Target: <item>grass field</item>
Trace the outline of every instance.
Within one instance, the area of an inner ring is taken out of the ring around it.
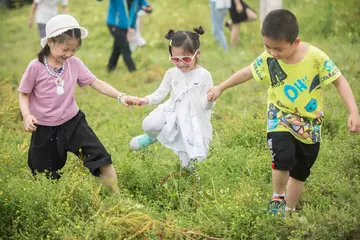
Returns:
[[[131,152],[127,146],[132,137],[142,133],[141,122],[154,107],[136,107],[130,111],[113,100],[97,93],[89,87],[75,90],[77,103],[86,114],[88,122],[111,154],[118,176],[121,195],[113,195],[82,166],[82,162],[70,154],[62,178],[57,182],[48,181],[44,176],[34,180],[27,166],[27,152],[31,135],[24,132],[17,99],[17,87],[28,63],[35,57],[40,48],[37,29],[27,29],[27,22],[30,5],[21,8],[10,10],[0,9],[0,103],[0,239],[105,239],[300,239],[360,239],[360,136],[349,133],[347,129],[347,110],[336,90],[331,84],[324,89],[325,119],[320,155],[307,182],[298,207],[299,211],[291,218],[285,220],[269,216],[266,212],[268,201],[272,194],[271,175],[271,159],[266,144],[266,86],[252,81],[227,91],[219,98],[213,113],[214,138],[211,147],[210,155],[205,162],[197,166],[201,181],[196,181],[187,175],[174,176],[162,182],[165,177],[180,170],[180,165],[174,153],[157,143],[142,152]],[[168,41],[163,37],[168,30],[190,29],[200,25],[207,31],[201,38],[201,65],[212,73],[216,85],[236,71],[252,62],[263,50],[258,20],[242,25],[239,46],[226,53],[217,47],[211,33],[211,22],[208,0],[152,0],[153,14],[144,17],[143,35],[148,44],[133,54],[138,70],[129,74],[122,60],[115,72],[107,74],[106,65],[113,42],[105,23],[108,1],[99,2],[94,0],[71,0],[69,12],[90,32],[77,55],[98,78],[106,81],[118,89],[129,94],[143,96],[153,92],[158,86],[166,70],[172,66],[168,59]],[[360,76],[360,11],[357,0],[333,1],[303,0],[284,1],[284,6],[296,14],[300,24],[300,37],[326,52],[337,65],[350,83],[360,106],[360,86],[357,82]],[[248,4],[258,10],[258,1],[248,0]]]

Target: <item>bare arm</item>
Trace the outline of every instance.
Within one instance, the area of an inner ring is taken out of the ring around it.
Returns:
[[[24,93],[20,92],[19,95],[19,100],[20,110],[22,114],[23,118],[28,114],[30,113],[29,104],[29,94]]]
[[[33,19],[37,8],[37,4],[34,2],[33,1],[31,8],[30,7],[30,12],[28,24],[28,27],[31,28],[33,24]]]
[[[117,90],[114,88],[109,84],[101,80],[97,79],[89,85],[97,91],[105,95],[113,98],[117,98],[121,93]]]
[[[215,101],[222,93],[222,92],[228,88],[241,84],[253,78],[250,65],[246,67],[240,70],[235,73],[229,78],[223,82],[219,85],[209,89],[208,94],[208,99],[212,101]]]
[[[36,130],[36,128],[35,124],[37,121],[36,117],[30,112],[29,105],[29,94],[24,93],[20,92],[19,95],[19,100],[20,110],[22,114],[24,121],[24,128],[26,132],[32,132]]]
[[[343,100],[349,111],[348,126],[349,130],[352,132],[360,132],[360,122],[359,111],[353,93],[349,84],[345,77],[342,74],[338,79],[333,82],[334,85],[337,89],[339,94]]]
[[[219,86],[223,92],[226,89],[243,83],[253,78],[252,77],[251,67],[249,66],[246,67],[240,70],[235,73],[229,78],[225,81],[220,84]]]
[[[124,106],[133,105],[133,101],[132,97],[128,96],[127,96],[123,93],[120,92],[113,87],[109,84],[101,80],[97,79],[89,85],[91,86],[91,87],[102,94],[119,100],[119,97],[121,102]]]

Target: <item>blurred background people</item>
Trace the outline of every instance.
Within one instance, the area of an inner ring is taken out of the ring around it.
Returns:
[[[46,23],[52,18],[58,14],[58,5],[62,6],[63,13],[68,14],[68,8],[69,1],[67,0],[34,0],[31,7],[30,12],[30,14],[28,24],[28,28],[32,28],[34,20],[34,15],[35,17],[35,21],[37,24],[40,37],[43,38],[46,36],[45,29]]]
[[[226,25],[231,31],[231,35],[230,39],[232,47],[236,46],[239,40],[240,27],[240,23],[242,22],[254,20],[258,17],[257,16],[254,10],[242,0],[231,0],[231,6],[229,10],[231,21],[226,21]]]
[[[267,14],[271,11],[277,9],[281,9],[282,7],[282,0],[260,0],[260,23],[262,26],[262,23]]]
[[[115,70],[120,56],[122,54],[125,63],[129,71],[130,72],[135,71],[136,67],[134,62],[131,56],[131,52],[129,44],[129,40],[131,35],[135,33],[137,14],[139,10],[143,7],[150,7],[146,0],[142,0],[110,0],[109,4],[107,20],[107,24],[111,34],[113,36],[114,40],[113,48],[108,62],[107,69],[109,73]]]
[[[142,47],[146,45],[146,41],[141,34],[141,30],[143,29],[143,16],[150,14],[152,11],[152,10],[151,6],[147,7],[143,7],[139,10],[137,14],[136,27],[136,31],[131,33],[129,37],[129,41],[130,49],[133,53],[135,51],[137,47]]]
[[[212,23],[212,32],[215,39],[218,45],[222,47],[225,51],[228,51],[229,47],[224,32],[223,27],[224,29],[224,19],[228,10],[231,6],[231,0],[210,0],[211,15]]]

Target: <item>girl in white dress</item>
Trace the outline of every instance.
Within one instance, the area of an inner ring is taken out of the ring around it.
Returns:
[[[170,60],[175,66],[167,71],[158,89],[153,93],[145,97],[138,100],[140,105],[152,105],[161,103],[167,96],[170,92],[170,98],[165,102],[161,104],[144,119],[142,125],[145,134],[133,138],[130,143],[130,148],[134,150],[140,150],[158,141],[166,147],[173,150],[175,154],[179,156],[182,167],[191,172],[193,169],[193,161],[200,162],[205,159],[208,153],[210,141],[212,140],[211,110],[215,102],[208,101],[207,90],[213,86],[213,82],[211,74],[197,63],[200,52],[200,44],[199,37],[204,33],[203,28],[194,28],[194,32],[186,31],[177,31],[169,30],[165,37],[170,40],[169,45]]]

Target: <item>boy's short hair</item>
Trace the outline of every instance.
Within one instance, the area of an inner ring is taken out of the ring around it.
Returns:
[[[272,11],[268,13],[263,22],[262,28],[261,32],[262,36],[265,36],[274,40],[285,40],[290,43],[293,43],[298,36],[299,32],[299,26],[296,18],[294,14],[289,11],[285,9],[278,9]]]

